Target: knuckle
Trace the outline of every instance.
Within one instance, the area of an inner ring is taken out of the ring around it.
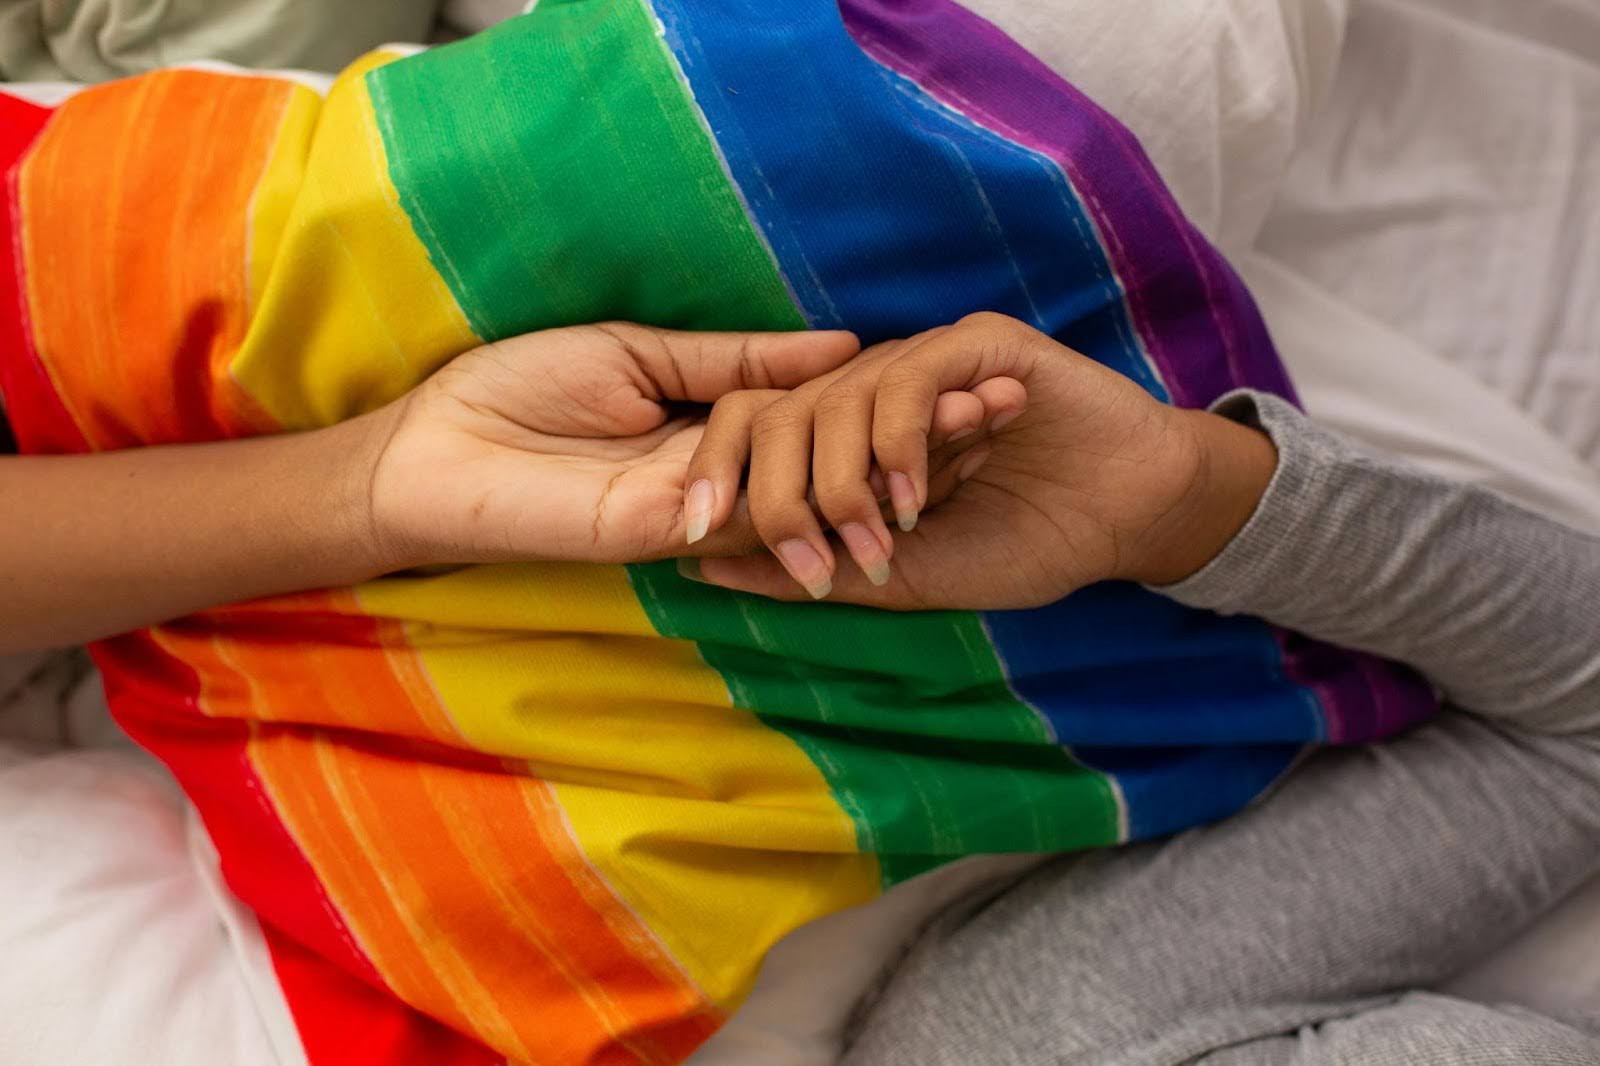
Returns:
[[[863,481],[841,474],[822,474],[815,479],[814,487],[818,508],[831,526],[836,526],[851,521],[857,521],[876,511],[870,492]]]
[[[895,395],[911,388],[924,385],[934,380],[934,374],[930,368],[913,359],[901,359],[885,369],[880,379],[880,394],[892,402]]]
[[[840,381],[829,386],[820,393],[815,402],[814,409],[815,417],[819,420],[836,418],[852,414],[859,408],[862,391],[860,387],[846,381]]]
[[[885,465],[903,467],[908,460],[925,455],[927,440],[926,428],[904,421],[897,422],[887,419],[880,419],[873,429],[873,451]]]
[[[1010,315],[1004,315],[997,311],[975,311],[968,315],[962,315],[962,319],[954,324],[969,330],[1006,330],[1017,321]]]
[[[988,345],[996,352],[1016,351],[1047,337],[1032,326],[1018,319],[998,312],[983,311],[964,317],[960,323],[976,334],[979,342]]]
[[[771,379],[764,361],[756,349],[756,340],[751,334],[742,334],[739,339],[736,357],[737,377],[744,389],[764,389],[770,387]]]
[[[728,423],[751,418],[758,409],[749,393],[740,391],[726,394],[714,401],[707,420],[713,423]]]
[[[788,398],[771,403],[755,415],[752,425],[752,437],[759,444],[770,444],[793,435],[804,423],[803,411]]]
[[[749,500],[751,522],[762,541],[770,545],[775,545],[795,535],[803,529],[803,524],[796,520],[796,509],[789,501],[770,497],[763,499],[753,492]]]
[[[988,310],[982,310],[965,315],[956,324],[961,327],[989,332],[1009,332],[1023,325],[1019,320],[999,312]]]
[[[654,338],[647,328],[631,322],[611,320],[591,324],[588,328],[606,336],[630,354],[635,354],[650,343]]]
[[[770,406],[780,394],[769,390],[742,390],[725,394],[714,402],[708,420],[720,430],[747,425],[754,422],[763,410]]]

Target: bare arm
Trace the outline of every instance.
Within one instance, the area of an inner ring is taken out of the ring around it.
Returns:
[[[358,582],[381,572],[384,563],[366,520],[364,469],[371,469],[376,444],[369,416],[325,430],[244,441],[137,449],[93,455],[0,458],[0,495],[7,518],[0,525],[0,653],[72,644],[214,605],[306,588]]]
[[[85,642],[211,606],[303,589],[352,584],[391,570],[426,564],[531,559],[621,562],[684,554],[683,475],[701,429],[668,411],[669,401],[711,402],[732,389],[793,387],[846,361],[858,347],[848,333],[690,334],[618,323],[546,331],[484,346],[457,358],[410,394],[379,410],[331,428],[244,441],[156,447],[80,456],[0,458],[0,653]],[[750,534],[735,529],[700,541],[695,550],[728,552],[747,546]]]

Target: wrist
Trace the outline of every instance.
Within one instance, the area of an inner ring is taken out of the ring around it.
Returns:
[[[1191,473],[1185,480],[1185,489],[1160,521],[1153,526],[1144,551],[1140,553],[1134,571],[1124,576],[1154,586],[1173,584],[1192,576],[1220,554],[1252,517],[1276,470],[1277,452],[1269,436],[1257,430],[1204,410],[1175,410],[1194,448]]]
[[[330,503],[330,528],[335,530],[350,571],[350,584],[413,565],[393,531],[386,529],[375,496],[378,467],[399,420],[398,404],[390,404],[380,409],[314,432],[321,465],[330,478],[325,497]]]

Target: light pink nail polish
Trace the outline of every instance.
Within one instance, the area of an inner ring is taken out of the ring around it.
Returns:
[[[991,432],[997,432],[1016,420],[1023,412],[1019,410],[1013,410],[1009,411],[1004,411],[994,417],[990,424],[990,428]]]
[[[831,575],[823,558],[808,542],[797,538],[782,541],[775,549],[775,553],[788,571],[806,590],[815,599],[822,599],[830,593],[832,586]]]
[[[886,584],[890,577],[890,566],[879,538],[872,530],[860,523],[846,523],[838,528],[839,536],[850,552],[852,557],[872,584],[880,587]]]
[[[910,532],[915,528],[919,510],[915,488],[910,478],[902,472],[894,471],[887,475],[888,486],[891,503],[898,525],[903,532]]]
[[[716,499],[715,488],[708,479],[698,479],[686,492],[684,510],[687,543],[692,544],[703,538],[707,534],[715,507]]]

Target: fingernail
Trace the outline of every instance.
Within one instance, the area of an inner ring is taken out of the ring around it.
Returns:
[[[686,494],[684,508],[685,522],[687,534],[687,543],[692,544],[703,538],[708,531],[716,501],[715,488],[708,479],[699,479],[693,483]]]
[[[909,532],[915,528],[918,516],[918,509],[915,489],[911,480],[906,474],[897,471],[889,473],[887,477],[890,498],[897,522],[902,531]]]
[[[852,556],[870,582],[876,586],[886,585],[890,577],[890,565],[878,536],[867,527],[859,523],[848,523],[838,528],[839,536],[849,550]]]
[[[964,457],[960,466],[957,471],[957,477],[961,482],[971,478],[984,463],[991,453],[991,449],[984,447],[972,450],[968,455]]]
[[[681,558],[676,561],[678,573],[683,577],[689,580],[704,583],[705,579],[702,574],[700,560],[692,558]]]
[[[975,427],[964,427],[951,434],[947,439],[947,443],[956,441],[970,435],[975,431]]]
[[[822,599],[830,593],[832,587],[831,576],[821,555],[809,544],[803,540],[796,538],[781,542],[776,549],[776,554],[787,570],[807,591],[815,599]]]
[[[992,433],[1000,430],[1014,421],[1023,413],[1021,410],[1012,410],[1008,411],[1004,411],[994,417],[989,425]]]

